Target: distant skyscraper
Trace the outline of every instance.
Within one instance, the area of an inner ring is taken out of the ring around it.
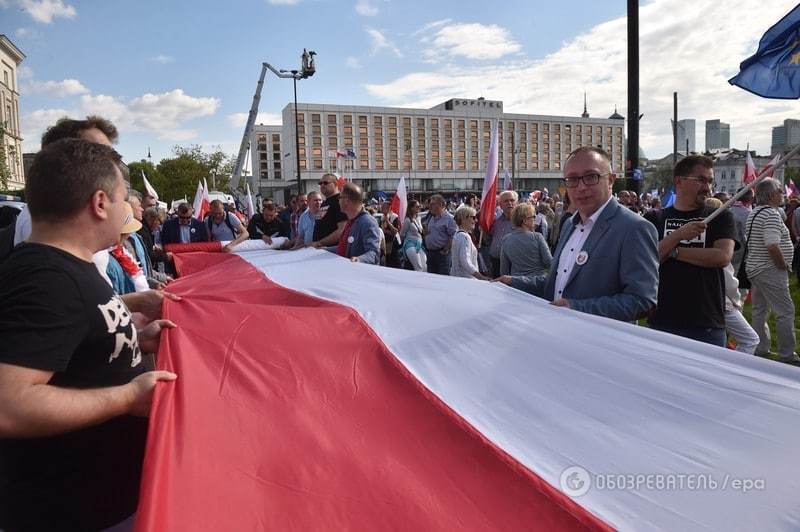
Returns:
[[[719,149],[726,149],[730,148],[730,124],[723,123],[718,119],[713,120],[707,120],[705,123],[705,132],[706,150],[711,151]]]
[[[688,151],[692,152],[696,152],[696,123],[695,119],[678,120],[677,135],[677,147],[679,152],[683,152],[686,151],[687,141],[688,138]]]
[[[780,153],[800,143],[800,120],[794,119],[785,119],[782,126],[773,127],[772,132],[771,154]]]

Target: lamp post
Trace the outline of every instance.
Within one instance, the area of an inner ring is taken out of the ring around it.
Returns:
[[[314,75],[315,71],[314,56],[317,54],[313,51],[308,52],[305,48],[301,58],[301,70],[280,70],[281,73],[290,73],[293,80],[294,98],[294,121],[295,143],[295,162],[296,170],[297,192],[298,195],[304,192],[301,179],[299,152],[299,129],[297,93],[297,81],[300,79],[305,79]]]

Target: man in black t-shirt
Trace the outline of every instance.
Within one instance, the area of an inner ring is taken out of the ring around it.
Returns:
[[[318,213],[318,217],[314,229],[312,247],[325,247],[336,245],[347,222],[347,216],[341,210],[339,203],[339,190],[336,176],[328,173],[323,175],[319,182],[321,192],[325,199]]]
[[[724,211],[707,225],[701,221],[714,210],[705,206],[705,199],[710,195],[714,179],[712,159],[704,156],[689,156],[681,160],[674,168],[676,199],[673,206],[663,209],[655,221],[659,237],[659,253],[660,265],[657,309],[649,321],[653,328],[724,347],[726,343],[724,312],[725,290],[723,268],[730,263],[736,243],[736,234],[733,218],[729,211]]]
[[[84,140],[66,139],[49,144],[38,153],[26,177],[26,196],[32,223],[31,235],[0,268],[0,430],[0,530],[100,530],[127,520],[136,510],[151,396],[157,381],[177,378],[170,372],[153,371],[152,359],[142,353],[156,352],[161,329],[174,325],[166,320],[156,320],[138,330],[126,305],[100,276],[90,258],[116,241],[126,221],[126,169],[114,149]]]
[[[262,212],[256,214],[250,219],[247,229],[250,239],[261,239],[267,244],[272,244],[272,237],[284,237],[288,239],[290,231],[288,225],[278,217],[278,213],[277,206],[271,202],[264,202]]]

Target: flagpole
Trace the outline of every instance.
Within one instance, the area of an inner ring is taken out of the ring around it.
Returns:
[[[708,224],[721,213],[731,206],[743,196],[747,191],[752,190],[762,181],[768,177],[767,174],[771,171],[773,172],[780,167],[786,164],[790,158],[800,152],[800,143],[778,161],[772,168],[768,166],[762,169],[753,181],[732,197],[720,207],[703,220],[703,223]]]

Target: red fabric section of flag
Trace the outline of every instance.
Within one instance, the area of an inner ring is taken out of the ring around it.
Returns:
[[[497,448],[419,383],[393,355],[353,309],[292,291],[276,284],[235,254],[186,254],[185,263],[194,274],[172,282],[169,288],[183,297],[180,302],[165,301],[164,316],[179,325],[163,333],[157,366],[178,373],[177,382],[159,384],[154,395],[136,530],[564,530],[609,530],[608,526]]]
[[[493,224],[495,218],[496,200],[496,193],[498,177],[495,175],[493,182],[488,191],[481,200],[479,219],[480,227],[484,232],[489,233]]]
[[[168,244],[164,246],[164,250],[175,254],[179,253],[198,252],[221,252],[222,246],[220,242],[216,241],[211,241],[207,242],[183,243]]]

